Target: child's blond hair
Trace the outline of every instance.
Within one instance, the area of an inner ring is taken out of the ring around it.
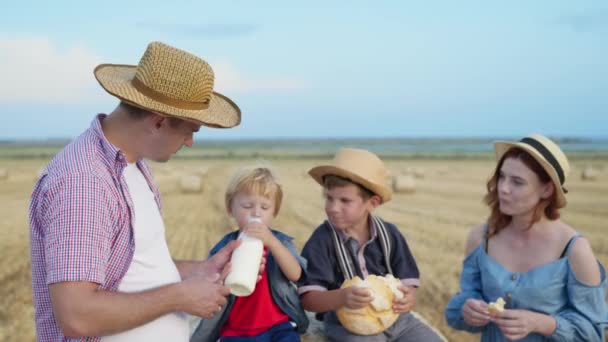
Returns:
[[[271,168],[267,166],[256,166],[254,167],[244,167],[236,171],[233,175],[228,185],[225,195],[225,203],[227,210],[231,210],[232,201],[238,192],[243,192],[262,196],[269,199],[273,197],[275,206],[274,211],[274,217],[278,214],[282,201],[283,194],[281,185],[275,171]]]

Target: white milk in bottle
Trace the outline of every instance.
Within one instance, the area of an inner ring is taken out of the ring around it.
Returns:
[[[254,291],[258,277],[260,264],[263,253],[263,244],[261,240],[249,236],[241,232],[237,238],[241,240],[241,244],[233,251],[231,258],[232,269],[225,280],[225,285],[229,287],[233,295],[238,296],[248,296]],[[261,222],[260,218],[256,217],[250,217],[249,222]]]

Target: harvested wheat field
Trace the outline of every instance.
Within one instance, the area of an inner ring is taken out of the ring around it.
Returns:
[[[400,227],[416,257],[422,276],[422,286],[418,293],[418,304],[416,310],[451,341],[476,341],[477,336],[454,332],[444,323],[443,310],[450,296],[458,290],[458,281],[466,234],[470,228],[483,220],[487,212],[481,201],[485,187],[485,182],[494,164],[490,157],[460,160],[418,159],[390,159],[386,161],[394,175],[408,174],[407,185],[402,192],[395,195],[393,200],[379,209],[377,213]],[[233,227],[224,210],[223,194],[229,176],[237,166],[255,163],[253,159],[242,160],[216,159],[190,160],[180,159],[164,164],[152,164],[155,177],[161,188],[168,244],[174,257],[180,259],[204,259],[211,245]],[[30,194],[37,175],[46,162],[42,160],[6,160],[0,160],[0,167],[7,175],[0,179],[0,287],[0,341],[34,341],[33,311],[30,279],[27,210]],[[570,180],[569,207],[563,213],[564,220],[578,229],[589,239],[598,258],[604,264],[608,264],[608,236],[603,230],[608,220],[608,160],[577,160],[572,160],[573,170]],[[306,170],[320,161],[312,158],[302,159],[290,158],[271,161],[283,179],[285,195],[282,209],[276,221],[276,227],[295,237],[297,248],[301,247],[311,232],[324,218],[320,187],[306,174]],[[592,180],[582,180],[581,174],[586,165],[593,165],[598,172]],[[307,341],[317,340],[314,327]]]

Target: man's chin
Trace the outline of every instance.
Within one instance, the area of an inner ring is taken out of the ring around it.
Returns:
[[[160,163],[164,163],[170,160],[170,157],[164,157],[162,158],[148,158],[148,159],[153,161],[156,162]]]

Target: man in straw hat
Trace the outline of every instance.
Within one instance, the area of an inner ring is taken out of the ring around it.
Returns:
[[[495,143],[496,167],[487,185],[485,201],[491,209],[488,220],[472,229],[467,240],[460,284],[462,290],[450,300],[445,311],[446,320],[453,328],[481,334],[481,341],[604,341],[604,327],[608,322],[605,299],[606,281],[604,268],[595,258],[588,240],[560,219],[559,209],[566,206],[566,182],[570,167],[567,158],[558,145],[543,135],[534,134],[517,141],[499,141]],[[490,302],[504,302],[504,309],[490,310]]]
[[[419,273],[416,262],[405,239],[396,226],[371,214],[377,207],[391,200],[392,192],[388,185],[389,174],[383,162],[373,153],[359,149],[344,148],[338,152],[331,163],[314,167],[308,173],[323,187],[327,220],[317,227],[303,247],[302,256],[308,260],[308,267],[298,284],[303,307],[307,310],[318,313],[317,318],[324,320],[325,333],[331,341],[421,341],[434,342],[443,340],[429,326],[409,312],[416,303],[416,289],[419,285]],[[348,331],[337,318],[336,309],[356,310],[368,306],[374,299],[369,290],[357,286],[341,288],[343,282],[356,276],[364,280],[369,275],[385,276],[389,274],[402,281],[399,288],[403,296],[391,303],[391,310],[400,315],[394,323],[381,332],[363,332],[366,336]]]
[[[165,162],[183,146],[192,146],[194,133],[202,126],[227,128],[239,125],[241,113],[236,104],[226,97],[213,91],[214,73],[207,62],[189,53],[158,42],[149,44],[138,65],[103,64],[96,67],[94,73],[101,87],[121,101],[110,115],[100,114],[95,117],[90,128],[59,152],[40,176],[32,195],[30,207],[31,259],[37,338],[41,341],[76,339],[91,341],[188,341],[189,327],[186,313],[208,318],[220,310],[230,290],[221,284],[234,243],[206,261],[173,261],[168,251],[160,208],[159,193],[144,159]]]

